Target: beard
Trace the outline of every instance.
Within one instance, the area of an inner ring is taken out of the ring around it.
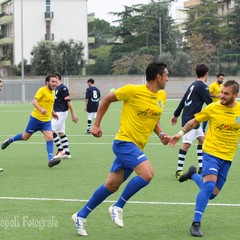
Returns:
[[[234,98],[227,99],[223,98],[220,98],[220,103],[223,105],[227,106],[233,103],[234,102]]]

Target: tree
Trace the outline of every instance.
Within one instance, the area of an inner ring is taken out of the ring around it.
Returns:
[[[105,45],[112,41],[110,40],[113,39],[115,31],[115,27],[110,25],[110,23],[100,19],[96,18],[94,21],[89,23],[88,28],[88,33],[89,37],[94,37],[95,39],[95,43],[89,45],[89,47],[90,49],[95,48],[97,48],[103,45]]]
[[[186,53],[182,51],[179,51],[176,55],[174,60],[172,66],[170,73],[171,74],[174,76],[187,76],[191,75],[190,60],[190,56]]]
[[[126,56],[118,60],[114,61],[113,66],[113,74],[127,74],[131,75],[138,74],[144,74],[145,72],[145,70],[148,64],[153,61],[153,56],[149,55],[144,55],[138,56],[140,55],[135,55],[131,54],[131,55]]]
[[[13,65],[10,70],[13,75],[17,76],[21,76],[22,72],[22,62],[21,62],[17,65]],[[31,66],[27,64],[27,60],[24,59],[24,74],[26,75],[30,73],[31,71]]]
[[[227,67],[223,67],[225,72],[232,75],[240,74],[239,68],[240,64],[240,30],[239,26],[240,22],[240,0],[235,0],[235,7],[233,11],[229,13],[226,17],[227,22],[226,27],[225,33],[226,33],[225,37],[224,48],[219,56],[220,60],[228,63]]]
[[[85,61],[83,58],[83,50],[84,48],[82,43],[80,42],[76,42],[75,43],[73,39],[71,39],[67,42],[65,41],[61,41],[61,42],[57,44],[56,48],[58,56],[60,56],[60,63],[58,67],[58,71],[62,74],[67,75],[79,75],[81,66],[85,65]]]
[[[219,4],[217,1],[209,0],[201,0],[201,3],[197,5],[193,8],[187,10],[188,17],[188,21],[186,23],[186,37],[188,38],[192,36],[193,35],[197,35],[202,36],[202,39],[206,42],[215,45],[219,43],[221,39],[222,35],[222,29],[220,24],[222,21],[218,14],[218,8]]]
[[[219,17],[218,12],[219,3],[217,1],[209,0],[202,0],[200,4],[197,5],[193,8],[187,10],[188,18],[186,25],[186,31],[185,35],[188,40],[187,49],[189,53],[191,60],[191,65],[192,73],[195,73],[195,69],[197,64],[201,63],[205,63],[212,66],[210,70],[215,74],[218,63],[217,62],[218,58],[217,54],[217,50],[221,44],[221,40],[224,32],[221,25],[223,23],[223,19]]]
[[[189,40],[188,45],[189,43],[189,53],[191,61],[191,69],[192,75],[195,75],[195,70],[197,65],[201,63],[205,63],[209,66],[211,65],[209,73],[215,75],[217,70],[213,67],[215,66],[216,68],[217,64],[217,57],[215,54],[216,50],[216,46],[210,43],[204,42],[204,38],[201,36],[197,34],[193,34]]]
[[[160,43],[162,43],[162,48],[164,52],[170,51],[168,52],[174,53],[176,49],[176,42],[174,28],[172,27],[173,21],[169,14],[169,10],[171,1],[153,1],[147,5],[143,4],[132,5],[131,7],[125,6],[125,11],[117,13],[112,13],[120,18],[118,19],[119,26],[116,31],[116,38],[121,39],[121,43],[115,44],[112,50],[112,55],[113,61],[131,53],[134,54],[140,54],[141,49],[145,47],[145,54],[149,54],[148,51],[148,47],[151,51],[155,49],[154,56],[158,58],[160,51]]]
[[[56,71],[63,75],[77,75],[80,73],[80,69],[81,65],[84,65],[83,52],[84,48],[82,42],[75,42],[71,39],[67,42],[62,40],[59,44],[51,42],[51,43],[43,41],[38,43],[33,49],[31,53],[32,57],[32,71],[34,75],[46,75]]]
[[[43,41],[37,44],[37,46],[34,46],[32,51],[31,54],[33,57],[31,62],[33,75],[46,75],[51,72],[57,71],[56,58],[55,44]]]
[[[87,66],[87,74],[90,75],[107,75],[111,74],[112,68],[112,62],[110,58],[110,53],[112,46],[110,45],[104,45],[100,47],[95,49],[90,49],[90,58],[95,59],[95,63],[96,64]]]

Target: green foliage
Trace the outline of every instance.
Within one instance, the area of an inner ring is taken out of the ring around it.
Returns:
[[[95,49],[91,49],[89,52],[89,54],[90,58],[95,59],[95,63],[96,64],[87,66],[87,74],[90,75],[107,75],[111,74],[112,66],[112,62],[110,58],[110,54],[112,46],[109,45],[105,46],[104,45],[100,47]]]
[[[186,24],[186,35],[187,37],[191,37],[193,35],[198,35],[202,37],[202,38],[205,43],[209,43],[215,45],[220,41],[222,35],[222,31],[220,23],[222,22],[222,19],[219,17],[218,12],[218,2],[210,0],[201,0],[201,4],[197,5],[193,8],[187,11],[189,17],[188,20]]]
[[[228,49],[229,52],[228,55],[232,55],[230,58],[230,63],[234,57],[238,68],[240,65],[240,57],[239,59],[240,51],[240,27],[239,29],[240,23],[240,0],[236,0],[235,3],[235,7],[233,11],[228,14],[226,18],[227,22],[226,41],[225,45],[226,49]],[[222,56],[225,57],[226,59],[226,56]]]
[[[17,65],[13,65],[10,70],[10,71],[12,74],[13,75],[17,76],[21,76],[22,72],[22,62],[21,62]],[[24,59],[24,75],[27,75],[31,73],[31,66],[27,64],[27,60]]]
[[[51,72],[55,72],[56,71],[62,74],[69,75],[78,75],[80,71],[80,65],[84,65],[83,54],[83,50],[84,48],[82,42],[75,42],[72,38],[68,42],[62,41],[58,43],[48,42],[43,41],[38,43],[32,50],[31,55],[33,56],[32,61],[32,70],[34,75],[46,75]]]
[[[89,37],[94,37],[95,39],[95,43],[91,44],[89,44],[89,48],[91,49],[93,48],[97,48],[110,42],[111,42],[111,39],[114,39],[114,35],[116,27],[112,26],[110,26],[110,23],[109,23],[104,20],[103,20],[96,18],[94,21],[89,23],[88,26],[88,33]]]
[[[216,48],[213,44],[204,42],[204,37],[200,35],[196,34],[193,34],[189,39],[189,53],[191,60],[191,67],[192,75],[195,75],[195,69],[197,65],[201,63],[205,63],[207,65],[213,64],[213,63],[217,64]]]
[[[234,55],[240,55],[240,30],[239,26],[240,22],[240,0],[235,1],[234,9],[224,16],[219,16],[218,9],[222,7],[223,2],[208,0],[201,0],[201,4],[197,5],[193,8],[187,10],[188,20],[186,23],[186,37],[188,40],[188,49],[191,59],[193,70],[198,62],[204,62],[210,66],[210,74],[214,74],[220,71],[224,71],[227,75],[227,72],[233,74],[238,72],[234,70],[234,65],[240,66],[240,59]],[[197,42],[196,39],[200,39]]]
[[[153,57],[150,55],[140,55],[142,56],[136,55],[128,55],[118,60],[114,61],[113,66],[113,74],[117,75],[120,74],[127,74],[131,75],[138,74],[144,74],[146,68],[149,63],[149,62],[153,61]]]
[[[34,46],[32,51],[31,54],[33,56],[32,61],[32,69],[33,75],[46,75],[51,72],[57,71],[57,67],[55,63],[55,55],[56,57],[55,50],[55,44],[51,42],[47,42],[43,41],[37,44],[37,46]]]
[[[160,29],[161,31],[161,38],[162,46],[164,51],[174,52],[176,48],[176,40],[174,30],[172,26],[173,21],[169,15],[170,2],[164,1],[153,1],[147,5],[141,4],[134,5],[130,7],[126,6],[124,12],[113,13],[119,17],[119,26],[116,32],[116,36],[122,40],[122,45],[117,44],[112,48],[113,59],[115,60],[125,55],[130,53],[135,54],[139,54],[139,49],[151,47],[159,47],[160,39]]]
[[[172,74],[174,76],[190,76],[191,74],[190,57],[187,53],[180,51],[176,53],[176,55],[173,62],[170,74]]]
[[[58,72],[65,75],[79,75],[80,71],[80,66],[85,64],[83,58],[83,50],[84,48],[82,43],[80,42],[75,42],[73,41],[75,40],[71,39],[67,42],[65,41],[61,41],[61,42],[57,44],[56,49],[57,55],[60,56],[61,62],[61,63],[63,63],[58,66]]]

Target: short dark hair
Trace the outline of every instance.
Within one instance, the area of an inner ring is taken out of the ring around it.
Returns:
[[[209,71],[208,67],[204,64],[199,64],[201,65],[197,65],[196,70],[196,74],[198,78],[203,77],[204,77],[207,72]]]
[[[88,79],[87,83],[91,82],[89,83],[94,84],[94,79],[90,78],[91,79]]]
[[[225,74],[221,73],[218,73],[217,75],[217,79],[218,78],[221,76],[225,77]]]
[[[239,93],[239,86],[238,82],[237,82],[234,80],[227,80],[224,84],[223,82],[223,86],[226,87],[232,87],[232,90],[233,94],[238,93]]]
[[[50,74],[46,76],[45,80],[45,84],[50,81],[50,78],[55,77],[57,76],[54,74]]]
[[[61,82],[61,74],[57,72],[52,73],[56,76],[57,76],[57,77]]]
[[[163,63],[151,62],[153,63],[150,63],[146,69],[146,81],[150,81],[155,79],[157,76],[157,74],[163,75],[164,71],[167,67],[167,65]]]

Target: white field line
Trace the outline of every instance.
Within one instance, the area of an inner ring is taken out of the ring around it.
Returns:
[[[51,201],[70,202],[87,202],[88,200],[77,199],[73,199],[55,198],[38,198],[20,197],[0,197],[0,200],[6,200],[25,201]],[[158,205],[186,205],[190,206],[191,205],[195,205],[195,203],[181,202],[153,202],[135,201],[128,201],[128,203],[133,204],[139,204]],[[217,203],[210,203],[207,205],[212,206],[216,206],[233,207],[240,207],[240,204],[235,204]],[[104,203],[115,203],[116,201],[105,200]]]
[[[112,145],[112,141],[110,142],[74,142],[70,141],[69,144],[70,145]],[[43,141],[39,142],[23,141],[17,141],[13,143],[15,144],[13,145],[18,144],[27,144],[36,145],[40,145],[47,144]],[[156,145],[161,147],[162,146],[166,147],[165,146],[160,144],[160,142],[158,143],[152,143],[150,142],[146,144],[149,145],[156,146]],[[82,136],[80,135],[67,135],[73,137],[77,136],[76,137]],[[107,137],[113,137],[116,135],[104,135]],[[40,134],[39,136],[35,134],[35,136],[33,134],[32,138],[34,137],[40,137]],[[182,143],[180,142],[176,144],[176,146],[180,146]],[[7,137],[7,135],[0,135],[0,137]],[[198,143],[192,143],[192,145],[198,145]],[[239,141],[238,146],[240,146],[240,142]],[[86,135],[81,135],[84,136]],[[41,136],[42,138],[42,135]]]

